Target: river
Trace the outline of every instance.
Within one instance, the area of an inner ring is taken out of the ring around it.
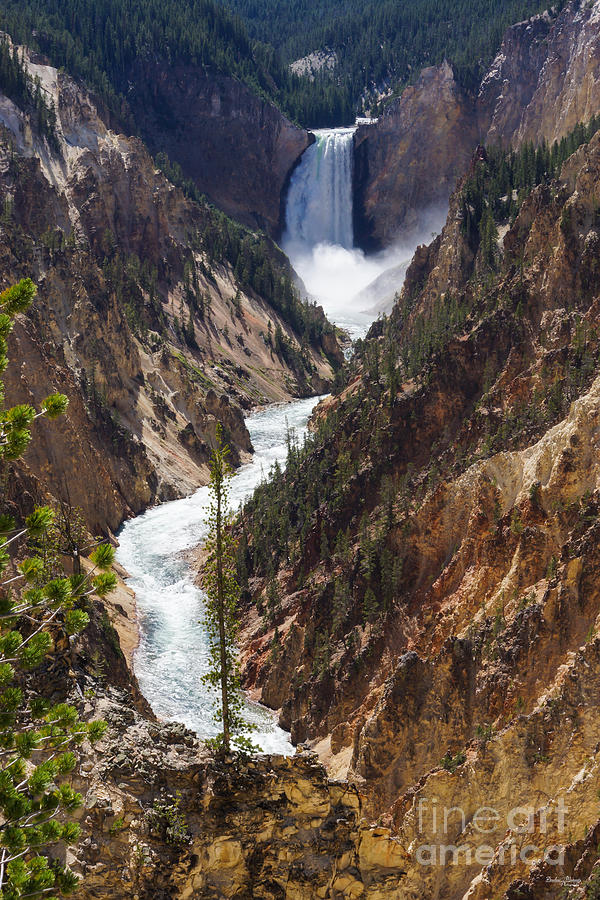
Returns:
[[[126,523],[120,533],[117,559],[130,575],[129,586],[135,591],[140,629],[140,643],[135,655],[135,669],[142,692],[160,718],[180,721],[204,738],[214,736],[219,730],[213,720],[213,698],[201,680],[208,667],[208,650],[206,634],[202,624],[203,607],[202,592],[194,584],[191,569],[181,553],[202,542],[206,534],[208,487],[203,487],[187,498],[162,504]],[[267,408],[248,417],[246,422],[255,450],[252,461],[237,470],[232,480],[230,499],[233,509],[249,496],[276,460],[284,464],[287,450],[286,437],[288,425],[302,440],[311,413],[319,398],[310,398]],[[246,716],[258,729],[250,737],[264,752],[294,753],[288,735],[278,727],[272,713],[259,705],[247,703]]]

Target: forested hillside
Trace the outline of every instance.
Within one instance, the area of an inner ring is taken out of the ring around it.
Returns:
[[[352,601],[368,622],[386,616],[401,579],[402,560],[393,561],[394,547],[386,544],[400,494],[405,504],[420,503],[443,477],[438,459],[417,479],[410,463],[400,478],[388,476],[396,463],[390,424],[400,397],[411,396],[416,386],[428,388],[450,345],[505,307],[507,300],[499,286],[507,271],[515,281],[512,314],[516,334],[522,332],[525,315],[524,258],[521,243],[532,211],[521,212],[537,188],[538,198],[558,197],[560,235],[568,237],[574,228],[572,207],[564,202],[559,179],[563,165],[579,148],[592,140],[600,128],[600,117],[594,118],[551,146],[526,144],[517,152],[481,148],[453,198],[458,227],[451,236],[458,248],[460,280],[440,293],[425,297],[424,278],[440,247],[440,237],[430,247],[425,265],[416,254],[407,274],[407,281],[390,316],[378,319],[365,339],[356,341],[353,357],[336,375],[338,398],[330,404],[301,448],[292,444],[284,473],[276,467],[273,478],[260,485],[246,509],[251,525],[251,550],[241,571],[272,578],[277,567],[296,562],[300,573],[298,587],[317,556],[324,561],[332,549],[339,557],[349,556],[353,526],[364,558],[359,571],[348,568],[336,573],[332,628],[343,595],[345,615]],[[594,368],[586,330],[574,368],[563,381],[549,375],[552,387],[531,406],[521,405],[499,422],[487,417],[484,441],[479,427],[467,435],[476,445],[449,449],[444,461],[452,475],[464,471],[465,466],[504,448],[521,446],[538,431],[567,413],[569,405],[589,381]],[[381,516],[375,541],[370,540],[368,516],[371,496],[379,498]],[[590,252],[585,261],[593,269],[593,278],[582,263],[578,272],[587,296],[598,269]],[[371,483],[354,508],[356,485],[367,473]],[[491,362],[482,377],[490,389],[493,375]],[[585,227],[597,227],[598,214],[594,209]],[[354,509],[355,521],[349,529],[348,510]],[[443,235],[450,242],[448,225]]]
[[[125,0],[102,0],[98,2],[70,0],[7,0],[0,11],[0,27],[11,35],[14,41],[40,50],[49,56],[54,65],[63,67],[71,74],[82,77],[101,94],[114,112],[123,111],[129,70],[136,58],[155,55],[174,61],[192,62],[211,70],[233,75],[251,83],[257,90],[270,90],[261,67],[255,62],[250,41],[242,24],[209,0],[188,0],[184,3],[149,0],[133,5]]]
[[[100,94],[113,112],[133,126],[127,103],[128,77],[134,61],[156,57],[171,64],[194,64],[210,72],[234,76],[245,82],[258,93],[271,99],[292,118],[314,125],[319,121],[305,122],[306,110],[316,110],[318,121],[324,120],[326,105],[332,124],[351,114],[348,89],[337,87],[331,97],[322,97],[323,87],[293,75],[270,47],[255,45],[240,19],[210,0],[164,0],[145,0],[136,5],[123,0],[83,0],[7,0],[0,10],[0,28],[9,33],[15,42],[27,45],[48,55],[53,64],[81,77]]]
[[[476,88],[483,73],[499,47],[505,27],[543,10],[549,5],[545,0],[480,0],[445,3],[438,0],[411,0],[403,3],[396,0],[372,1],[368,2],[331,0],[222,0],[223,4],[239,13],[247,24],[251,36],[260,41],[273,43],[286,64],[320,49],[328,48],[337,52],[338,64],[333,73],[327,72],[315,79],[322,85],[326,106],[344,109],[344,121],[349,121],[363,96],[376,96],[372,88],[388,85],[400,90],[422,67],[440,63],[446,58],[452,63],[462,84],[468,88]],[[316,98],[305,93],[295,98],[294,110],[303,123],[311,125],[328,117],[329,109],[319,109]],[[557,13],[564,3],[559,2],[552,7]]]
[[[283,111],[306,127],[351,123],[364,95],[374,99],[374,88],[385,83],[400,88],[423,67],[450,58],[465,86],[474,86],[499,45],[504,27],[545,8],[545,0],[505,0],[492,4],[487,0],[454,3],[452,10],[437,0],[413,0],[405,5],[394,1],[365,3],[324,0],[279,3],[275,0],[227,0],[219,6],[211,0],[145,0],[132,6],[127,0],[7,0],[0,11],[0,27],[10,33],[14,40],[41,49],[56,65],[84,78],[120,117],[128,118],[127,96],[129,71],[136,60],[157,56],[171,63],[196,64],[208,70],[237,77],[278,104]],[[287,64],[294,59],[326,46],[335,49],[340,61],[334,71],[311,79],[291,74]]]
[[[242,409],[297,393],[322,392],[329,367],[326,356],[339,357],[333,329],[320,309],[301,302],[293,286],[286,259],[267,238],[232,221],[201,198],[188,199],[161,174],[141,141],[110,132],[88,95],[68,77],[47,66],[35,66],[0,43],[0,72],[12,78],[14,107],[0,91],[3,121],[0,127],[0,198],[3,283],[13,284],[29,271],[40,288],[28,322],[18,321],[11,337],[13,356],[23,361],[27,374],[7,375],[6,396],[23,404],[45,384],[59,383],[71,402],[60,431],[42,436],[26,458],[27,478],[34,479],[41,496],[70,497],[93,532],[114,531],[128,513],[195,487],[206,480],[205,462],[218,419],[228,431],[234,462],[251,449]],[[163,157],[156,161],[185,188],[180,169]],[[9,498],[17,502],[29,483],[13,479]],[[49,111],[54,112],[52,148],[48,146]],[[48,475],[46,459],[60,460]],[[41,90],[46,101],[36,107],[35,99]]]

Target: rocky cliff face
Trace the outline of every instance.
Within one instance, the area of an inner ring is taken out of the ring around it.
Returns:
[[[344,392],[321,415],[327,419],[312,450],[295,470],[294,515],[309,503],[300,545],[289,532],[274,591],[255,569],[248,585],[258,605],[247,620],[245,673],[257,696],[282,709],[282,720],[299,740],[310,740],[336,774],[346,773],[367,795],[367,809],[394,827],[411,860],[404,864],[403,897],[563,897],[567,878],[580,879],[569,896],[593,896],[586,881],[596,866],[598,733],[598,532],[600,484],[596,450],[600,409],[597,315],[600,296],[597,199],[600,188],[600,140],[598,134],[567,161],[557,182],[535,188],[499,241],[497,271],[491,272],[465,234],[461,189],[452,200],[446,228],[430,248],[419,250],[390,321],[376,325]],[[408,375],[406,367],[422,345],[432,347],[417,375]],[[531,827],[519,830],[510,814],[517,807],[531,808]],[[493,809],[493,829],[478,828],[477,810]],[[303,471],[323,473],[317,496],[303,477]],[[450,863],[438,854],[448,845],[462,848]],[[259,507],[255,522],[264,521],[265,507]],[[444,829],[443,812],[454,809]]]
[[[564,137],[579,122],[587,122],[600,108],[600,7],[598,2],[584,3],[577,0],[567,4],[559,15],[547,13],[509,28],[499,52],[481,84],[477,97],[470,97],[459,88],[448,64],[424,71],[418,80],[387,108],[377,125],[359,128],[356,137],[356,198],[357,236],[362,245],[370,249],[389,245],[399,235],[416,230],[430,231],[431,207],[444,206],[458,178],[463,175],[477,142],[519,146],[527,141],[553,141]]]
[[[446,63],[442,66],[425,69],[415,84],[407,88],[399,99],[389,106],[377,124],[359,127],[355,139],[355,230],[357,243],[367,249],[377,249],[391,244],[400,233],[422,232],[427,225],[426,218],[432,222],[442,220],[448,199],[459,175],[465,171],[478,137],[477,123],[473,111],[473,105],[456,83],[451,67]]]
[[[150,900],[200,897],[274,900],[283,897],[305,899],[361,897],[377,900],[400,898],[401,867],[406,853],[386,828],[369,827],[362,817],[362,798],[355,788],[328,780],[323,768],[311,754],[303,753],[293,758],[265,757],[217,762],[209,757],[192,734],[179,725],[161,726],[143,720],[124,706],[125,697],[114,690],[95,706],[109,723],[112,733],[95,755],[84,761],[77,786],[86,792],[86,808],[82,824],[83,838],[77,857],[68,861],[86,877],[80,895],[84,899],[133,896]]]
[[[128,100],[141,133],[153,153],[161,151],[180,164],[187,176],[192,178],[203,192],[224,211],[250,226],[261,228],[276,236],[280,229],[282,196],[289,175],[311,140],[309,133],[289,122],[274,105],[252,93],[241,81],[221,75],[209,74],[197,67],[172,67],[156,61],[141,63],[130,73],[131,89]]]
[[[401,867],[406,854],[388,828],[374,826],[365,819],[364,798],[354,786],[331,780],[314,754],[304,750],[293,757],[233,755],[217,760],[183,724],[158,722],[145,702],[119,643],[129,625],[118,593],[107,600],[88,599],[89,624],[74,642],[57,623],[53,628],[54,651],[30,678],[51,702],[67,702],[86,718],[101,718],[108,724],[104,738],[92,747],[86,743],[77,752],[78,764],[69,781],[85,800],[73,816],[80,821],[81,837],[74,850],[55,844],[50,852],[85,878],[77,894],[86,900],[137,898],[141,900],[231,900],[280,900],[284,897],[311,900],[359,898],[400,900]]]
[[[71,401],[67,417],[50,431],[42,426],[42,437],[27,455],[22,486],[41,496],[46,490],[82,508],[92,530],[116,529],[124,517],[158,500],[180,496],[207,480],[207,463],[217,423],[221,421],[238,461],[251,449],[242,411],[262,403],[322,390],[332,372],[323,347],[333,360],[339,353],[333,334],[323,335],[323,346],[309,345],[286,319],[246,285],[250,266],[262,265],[263,282],[271,291],[274,277],[286,276],[285,262],[265,242],[260,258],[253,249],[259,238],[242,234],[248,257],[240,255],[237,275],[226,255],[236,235],[206,207],[189,201],[158,172],[141,141],[110,131],[88,95],[67,77],[46,66],[30,64],[58,111],[58,150],[39,137],[26,114],[5,97],[0,98],[0,193],[3,212],[0,227],[0,278],[4,286],[28,275],[39,284],[39,295],[32,313],[20,319],[11,340],[7,390],[8,402],[37,402],[51,387],[66,391]],[[270,336],[279,324],[283,342],[277,350]]]
[[[478,99],[481,127],[488,142],[519,146],[527,141],[558,140],[573,129],[578,122],[587,122],[600,110],[600,7],[598,3],[576,3],[568,3],[557,17],[546,14],[508,29],[501,48],[481,86]]]

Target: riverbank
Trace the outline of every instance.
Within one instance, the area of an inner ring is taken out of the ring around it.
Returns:
[[[134,674],[134,655],[139,643],[140,637],[138,613],[135,592],[126,584],[130,574],[120,565],[116,563],[114,570],[118,580],[116,589],[105,599],[105,605],[111,622],[118,633],[120,645],[126,660],[129,670]]]
[[[130,671],[135,674],[134,657],[140,643],[141,629],[135,590],[129,584],[132,574],[118,559],[119,554],[117,548],[117,561],[114,566],[114,571],[117,576],[117,587],[106,599],[106,607],[111,623],[117,631],[123,653]],[[200,538],[197,543],[182,550],[182,558],[189,567],[197,566],[197,557],[202,540]],[[253,411],[250,417],[262,414],[273,408],[281,408],[288,405],[292,406],[297,402],[302,403],[311,402],[313,398],[304,398],[299,401],[291,400],[259,407]],[[252,463],[253,454],[242,452],[240,456],[240,469]],[[209,469],[206,465],[205,478],[192,494],[188,495],[187,499],[207,486],[209,478]],[[169,501],[147,509],[145,514],[176,501]],[[125,521],[119,531],[119,536],[129,522]],[[323,396],[316,396],[315,404],[321,400]],[[195,572],[192,579],[196,580]]]

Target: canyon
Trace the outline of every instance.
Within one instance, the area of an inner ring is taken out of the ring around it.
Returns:
[[[40,287],[35,307],[14,329],[6,378],[7,401],[36,403],[53,387],[69,394],[69,411],[61,421],[36,423],[36,440],[6,482],[5,504],[20,515],[49,498],[80,508],[89,530],[113,537],[125,519],[205,485],[218,422],[224,427],[235,466],[248,462],[254,446],[246,420],[249,410],[333,391],[316,409],[305,445],[293,445],[287,469],[260,483],[240,517],[243,679],[251,698],[271,708],[298,748],[297,754],[214,759],[192,730],[157,719],[131,670],[137,623],[131,592],[122,581],[112,599],[91,601],[91,624],[78,642],[63,641],[43,672],[54,695],[109,723],[107,735],[94,749],[85,746],[72,784],[84,794],[79,847],[57,852],[85,878],[80,897],[189,898],[450,898],[522,900],[593,898],[598,884],[598,699],[600,687],[599,469],[600,131],[581,140],[553,177],[539,178],[513,199],[515,210],[486,226],[492,145],[561,140],[600,111],[600,2],[571,4],[511,27],[475,98],[465,93],[448,63],[424,70],[373,126],[360,126],[354,135],[309,135],[237,80],[195,69],[138,64],[129,101],[144,140],[121,133],[93,94],[37,56],[26,60],[58,110],[57,147],[40,134],[27,110],[0,97],[0,272],[4,286],[29,274]],[[397,276],[397,299],[388,316],[378,318],[345,362],[339,333],[320,307],[295,296],[290,263],[268,235],[335,241],[347,252],[388,247],[401,235],[426,231],[449,203],[444,227]],[[194,202],[159,170],[149,152],[167,154],[212,202]],[[314,180],[328,171],[335,202],[307,213],[306,173]],[[461,847],[453,866],[423,863],[422,848],[435,853],[443,846]],[[531,809],[529,831],[506,827],[514,808]],[[477,824],[481,809],[494,810],[500,824],[492,836]],[[431,807],[456,813],[443,833]],[[174,592],[179,569],[162,593],[181,614]],[[530,844],[538,853],[533,865],[519,854]],[[324,234],[301,234],[316,217]]]
[[[9,350],[22,365],[8,374],[7,397],[11,403],[36,401],[54,384],[70,397],[70,410],[58,429],[41,427],[41,434],[14,483],[14,499],[25,492],[39,499],[46,492],[81,508],[91,531],[116,530],[126,516],[158,501],[186,494],[209,478],[207,465],[217,421],[227,430],[236,462],[247,457],[252,448],[244,424],[243,409],[324,390],[342,357],[334,333],[320,310],[293,302],[288,263],[274,245],[265,244],[258,264],[255,258],[261,240],[220,218],[207,207],[191,202],[159,172],[141,141],[110,131],[90,95],[54,68],[31,61],[29,70],[41,79],[58,112],[58,146],[52,149],[31,123],[29,115],[6,97],[0,103],[2,131],[0,192],[2,197],[1,277],[5,286],[28,274],[40,287],[33,313],[16,325]],[[279,313],[248,284],[244,285],[244,252],[253,270],[260,265],[271,290],[275,278],[288,278]],[[240,246],[238,271],[234,257],[213,259],[214,247],[205,245],[207,233],[221,246]],[[293,320],[322,334],[310,342],[294,331]],[[281,328],[281,347],[275,349],[270,336]]]
[[[445,228],[430,246],[417,250],[390,318],[374,325],[338,393],[317,412],[316,437],[289,474],[258,495],[245,511],[249,603],[244,638],[245,679],[256,697],[276,709],[295,741],[308,743],[337,777],[345,777],[365,792],[367,813],[392,829],[411,858],[404,866],[402,897],[588,897],[597,881],[595,773],[597,769],[598,623],[597,559],[598,275],[597,263],[600,142],[597,133],[568,158],[556,180],[537,185],[523,201],[514,220],[499,226],[492,248],[493,266],[485,263],[483,239],[474,242],[466,224],[471,186],[488,162],[480,149],[453,195]],[[444,846],[462,847],[453,866],[423,862],[418,849]],[[515,807],[536,810],[530,829],[519,834],[505,825]],[[474,823],[481,807],[493,810],[501,824],[492,839]],[[505,864],[510,846],[538,848],[535,863]],[[260,547],[268,534],[278,566],[275,577],[265,574]],[[447,831],[432,819],[431,805],[456,812]],[[433,340],[410,378],[405,371],[422,341]],[[567,848],[558,865],[544,856],[557,844]],[[564,804],[569,808],[565,827],[558,831],[555,813]],[[580,21],[591,22],[598,11],[591,5]],[[484,865],[475,854],[492,844]]]
[[[128,514],[191,491],[207,481],[210,448],[218,422],[226,429],[235,464],[249,458],[252,447],[243,416],[248,408],[325,390],[342,358],[335,333],[315,306],[302,308],[318,338],[304,339],[256,291],[240,288],[232,262],[214,259],[195,237],[222,224],[210,210],[190,201],[159,172],[141,142],[110,130],[90,95],[68,77],[35,58],[27,62],[53,100],[58,114],[58,146],[51,148],[24,110],[2,97],[2,275],[5,285],[29,273],[40,288],[32,313],[19,317],[8,350],[20,362],[6,373],[7,402],[36,402],[52,388],[63,390],[70,399],[68,414],[58,423],[38,423],[35,440],[5,481],[5,507],[23,515],[39,502],[60,500],[80,511],[89,530],[111,534]],[[55,695],[109,722],[109,738],[82,760],[74,785],[83,789],[85,801],[81,855],[63,858],[86,877],[82,896],[96,897],[131,889],[140,897],[203,896],[262,896],[367,890],[372,900],[397,892],[396,860],[404,855],[388,829],[373,829],[364,820],[360,793],[330,781],[311,754],[293,760],[268,756],[246,764],[233,760],[220,768],[182,726],[158,726],[130,667],[136,619],[128,589],[122,584],[112,599],[94,604],[84,640],[76,646],[58,645],[45,679]],[[186,824],[185,838],[169,839],[158,809],[175,805]],[[264,866],[257,866],[256,803],[264,805]],[[290,363],[268,338],[279,328]],[[246,813],[230,816],[231,797],[236,790]],[[289,270],[275,246],[268,251],[284,276]],[[191,321],[194,341],[181,336]]]

